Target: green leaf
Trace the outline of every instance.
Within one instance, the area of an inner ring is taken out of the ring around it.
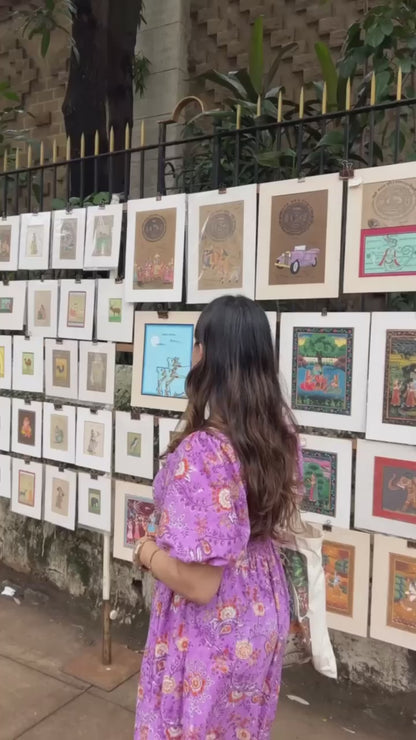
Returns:
[[[373,24],[369,29],[366,35],[366,43],[373,48],[377,48],[383,41],[385,37],[385,33],[384,32],[379,24]]]
[[[10,90],[9,90],[2,92],[2,96],[7,99],[10,100],[18,102],[20,101],[20,97],[14,92]]]
[[[252,102],[257,102],[257,94],[254,88],[248,72],[246,69],[243,69],[232,74],[242,84],[245,89],[246,93],[246,98]]]
[[[281,47],[275,58],[272,63],[268,73],[267,74],[265,80],[265,84],[264,88],[266,92],[268,91],[271,84],[272,84],[281,62],[288,53],[296,48],[297,48],[298,44],[296,42],[292,42]]]
[[[252,84],[258,95],[261,95],[263,91],[264,65],[263,25],[263,16],[260,16],[255,20],[252,32],[251,39],[249,57],[249,73]]]
[[[340,130],[332,130],[334,131],[327,132],[321,139],[318,144],[318,147],[327,147],[336,148],[343,147],[345,142],[344,139],[344,132]]]
[[[393,33],[394,27],[393,22],[388,18],[382,17],[379,24],[381,31],[385,34],[383,35],[388,36]]]
[[[245,88],[233,74],[223,74],[214,70],[210,70],[199,77],[202,79],[208,80],[219,86],[229,90],[237,97],[246,99],[247,95]]]
[[[41,48],[41,54],[43,58],[45,58],[49,48],[51,39],[51,34],[49,30],[44,30],[43,35],[42,33]]]
[[[94,205],[109,204],[110,202],[110,194],[107,192],[100,192],[93,195],[92,202]]]
[[[332,58],[331,53],[327,45],[322,42],[317,42],[315,45],[315,49],[321,68],[323,77],[327,87],[327,97],[328,111],[332,111],[337,109],[337,99],[338,75],[335,64]]]

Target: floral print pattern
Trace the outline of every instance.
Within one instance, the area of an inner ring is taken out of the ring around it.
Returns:
[[[197,605],[174,593],[162,583],[156,585],[147,643],[142,665],[137,704],[135,740],[268,740],[277,707],[284,650],[289,628],[289,608],[287,588],[279,554],[271,540],[252,542],[245,489],[233,448],[223,435],[198,432],[185,439],[167,459],[154,484],[156,510],[160,515],[158,545],[183,562],[196,562],[222,566],[224,571],[219,591],[208,605]]]

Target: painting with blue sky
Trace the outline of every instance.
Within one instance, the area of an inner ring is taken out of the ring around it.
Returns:
[[[141,393],[145,396],[152,396],[178,398],[186,398],[185,389],[185,381],[191,367],[194,333],[194,324],[169,324],[163,325],[150,323],[145,325],[143,368]]]

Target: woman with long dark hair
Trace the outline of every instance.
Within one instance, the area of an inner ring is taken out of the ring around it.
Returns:
[[[276,711],[285,645],[289,628],[289,602],[284,573],[273,537],[277,529],[289,526],[297,502],[297,436],[279,385],[269,322],[262,308],[244,297],[226,297],[215,300],[202,312],[196,328],[193,366],[187,379],[188,404],[183,430],[173,438],[163,468],[155,479],[154,494],[159,523],[157,537],[142,538],[136,548],[136,560],[153,574],[157,582],[138,693],[135,740],[164,740],[175,737],[184,740],[267,740]]]

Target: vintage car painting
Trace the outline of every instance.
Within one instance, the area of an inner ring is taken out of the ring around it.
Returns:
[[[300,246],[296,246],[292,251],[287,251],[281,254],[275,261],[275,267],[283,269],[284,268],[290,269],[290,271],[294,276],[298,273],[301,267],[314,267],[317,265],[319,253],[320,252],[319,248],[307,248],[305,244]]]

